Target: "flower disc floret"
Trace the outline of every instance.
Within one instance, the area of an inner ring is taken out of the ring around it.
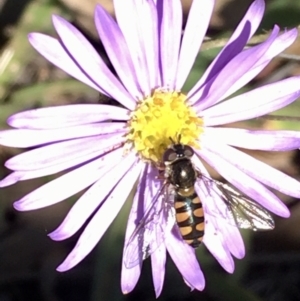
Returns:
[[[177,141],[180,134],[180,142],[197,148],[201,147],[197,141],[203,129],[202,128],[203,123],[201,118],[198,117],[193,109],[186,104],[186,95],[180,92],[171,92],[159,90],[155,90],[152,95],[140,102],[136,109],[132,114],[129,122],[130,132],[127,137],[130,142],[143,159],[152,161],[156,163],[160,162],[163,153],[170,144],[171,140]]]

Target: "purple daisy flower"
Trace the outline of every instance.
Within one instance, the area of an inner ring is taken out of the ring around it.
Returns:
[[[197,55],[207,29],[214,4],[213,0],[193,1],[184,32],[182,36],[182,9],[180,0],[114,0],[117,23],[100,5],[95,10],[95,24],[102,42],[117,75],[113,74],[85,37],[70,23],[58,16],[52,17],[59,39],[38,33],[30,34],[29,39],[34,48],[50,61],[74,77],[120,103],[122,107],[101,104],[71,105],[31,110],[15,114],[8,119],[8,124],[16,129],[0,131],[0,144],[13,147],[37,147],[10,159],[5,164],[13,172],[0,182],[2,188],[20,181],[49,175],[68,170],[65,174],[28,194],[14,204],[15,208],[22,211],[38,209],[57,203],[84,189],[89,188],[74,205],[60,226],[48,236],[59,242],[72,236],[90,219],[73,250],[59,267],[58,271],[65,271],[75,266],[91,252],[122,207],[130,192],[136,187],[125,238],[124,261],[122,265],[121,285],[124,293],[130,292],[136,285],[141,272],[142,258],[130,267],[126,263],[126,254],[129,248],[137,248],[137,252],[147,252],[139,248],[157,243],[154,253],[150,251],[156,297],[160,294],[163,285],[167,251],[185,280],[192,289],[203,290],[205,281],[194,251],[181,237],[172,215],[166,216],[158,209],[165,206],[164,194],[158,194],[164,182],[158,176],[157,166],[162,163],[162,157],[172,138],[175,142],[180,134],[180,143],[193,147],[195,154],[192,159],[195,168],[205,177],[210,178],[200,159],[206,161],[242,193],[268,210],[282,217],[289,217],[289,210],[269,188],[275,189],[296,198],[300,198],[300,182],[234,148],[236,147],[272,151],[284,151],[300,148],[300,132],[255,130],[221,127],[225,124],[258,117],[279,109],[289,104],[299,97],[300,77],[292,77],[228,99],[228,97],[253,79],[272,59],[295,41],[297,34],[296,28],[279,34],[279,29],[276,25],[267,40],[261,44],[244,50],[246,44],[253,35],[261,21],[265,6],[263,0],[255,0],[227,43],[192,89],[185,95],[181,90]],[[237,226],[215,215],[214,211],[225,212],[226,208],[217,186],[209,193],[202,177],[195,183],[195,189],[203,203],[206,223],[203,243],[227,272],[232,273],[234,269],[233,257],[242,258],[245,253],[243,241]],[[145,229],[142,245],[132,237],[146,211],[155,200],[157,210],[156,219],[150,227],[163,229],[157,235],[160,243],[150,241],[151,229]],[[171,227],[167,218],[173,218]]]

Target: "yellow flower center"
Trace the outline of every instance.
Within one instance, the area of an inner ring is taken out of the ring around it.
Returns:
[[[171,143],[171,139],[177,143],[180,134],[180,143],[199,148],[200,146],[197,140],[203,129],[203,120],[197,116],[193,109],[186,104],[186,95],[180,92],[171,92],[159,90],[155,90],[152,95],[141,101],[134,112],[132,112],[131,118],[128,123],[130,130],[127,136],[127,142],[133,146],[143,159],[158,163],[162,161],[162,155]]]

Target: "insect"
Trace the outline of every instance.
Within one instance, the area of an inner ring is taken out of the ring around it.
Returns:
[[[180,232],[185,242],[195,248],[199,246],[202,241],[204,234],[204,214],[201,201],[197,195],[194,188],[197,177],[197,173],[191,161],[191,158],[194,154],[193,150],[190,146],[178,143],[177,144],[173,143],[170,148],[166,150],[163,156],[163,160],[165,165],[165,176],[167,180],[174,188],[174,205],[176,214],[175,215]]]
[[[192,158],[194,154],[193,147],[180,143],[180,136],[177,143],[173,141],[169,148],[164,152],[163,157],[164,168],[159,173],[163,172],[163,178],[164,182],[152,201],[151,205],[146,211],[127,243],[124,250],[125,262],[125,266],[130,269],[152,254],[163,243],[165,231],[171,231],[173,227],[178,227],[180,233],[184,241],[193,248],[197,248],[201,243],[205,234],[205,214],[202,206],[202,202],[196,193],[195,188],[196,181],[202,181],[208,195],[212,198],[218,197],[222,200],[224,205],[222,209],[216,207],[213,211],[208,213],[218,218],[224,219],[229,223],[240,228],[256,230],[270,230],[274,228],[274,222],[270,213],[257,203],[240,192],[232,186],[205,176],[196,170],[192,162]]]

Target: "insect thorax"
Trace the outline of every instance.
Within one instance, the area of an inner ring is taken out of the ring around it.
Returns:
[[[167,171],[166,169],[168,179],[175,189],[187,189],[194,186],[196,179],[196,173],[194,168],[190,159],[184,158],[183,159],[177,160],[168,166],[167,167]]]

